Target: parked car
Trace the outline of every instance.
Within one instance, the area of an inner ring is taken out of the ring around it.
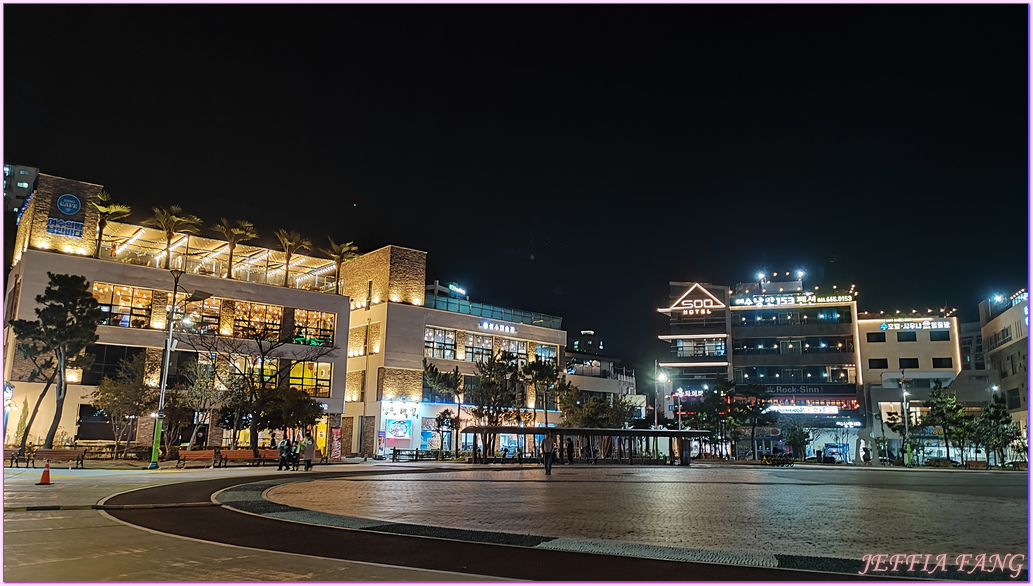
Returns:
[[[1028,461],[1009,461],[1004,464],[1003,468],[1007,469],[1024,470],[1028,470]]]
[[[925,466],[946,468],[951,467],[962,467],[962,464],[954,460],[946,458],[935,457],[933,458],[927,458],[924,464]]]

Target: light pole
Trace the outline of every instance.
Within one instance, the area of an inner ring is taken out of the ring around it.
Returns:
[[[902,406],[904,422],[904,436],[903,440],[905,456],[905,467],[911,467],[910,446],[908,439],[909,432],[908,427],[909,414],[907,404],[907,397],[909,393],[906,390],[905,374],[903,369],[901,372]]]
[[[658,415],[659,407],[658,403],[659,395],[658,389],[659,383],[663,383],[667,381],[667,376],[665,372],[661,371],[658,372],[658,361],[654,359],[654,429],[658,429]]]
[[[170,312],[167,316],[167,335],[160,374],[159,389],[160,387],[158,409],[153,440],[151,461],[147,469],[159,469],[158,461],[162,428],[164,403],[170,357],[172,346],[173,325],[176,308],[176,297],[178,293],[178,283],[185,271],[177,269],[169,270],[174,279],[174,288],[172,300],[170,306]],[[200,291],[194,291],[184,302],[199,301],[209,298],[211,294]]]

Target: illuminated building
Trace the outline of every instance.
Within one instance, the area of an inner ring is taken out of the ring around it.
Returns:
[[[637,394],[634,370],[629,370],[620,365],[619,359],[608,357],[600,352],[604,346],[602,339],[596,336],[595,330],[580,330],[579,335],[569,340],[565,355],[566,381],[577,387],[585,398],[598,397],[611,401],[621,397],[636,407],[638,417],[645,417],[646,396]]]
[[[861,380],[858,369],[857,314],[854,288],[824,292],[804,288],[803,274],[759,274],[757,281],[737,284],[735,288],[692,282],[670,282],[670,306],[657,310],[670,316],[671,333],[659,337],[671,344],[671,357],[658,363],[671,380],[663,407],[669,417],[693,412],[693,403],[715,388],[716,378],[723,376],[734,382],[739,390],[748,385],[762,385],[771,396],[772,410],[789,415],[805,415],[814,420],[812,427],[828,427],[828,437],[816,440],[835,443],[838,454],[856,438],[853,430],[864,423],[858,409],[858,390]],[[757,439],[758,453],[782,449],[778,424],[764,427]],[[749,449],[749,439],[740,440],[740,453]]]
[[[16,214],[20,212],[29,196],[33,191],[39,169],[17,165],[4,164],[4,195],[5,211],[12,212]]]
[[[87,350],[96,357],[90,370],[68,372],[69,389],[62,413],[61,427],[69,440],[105,439],[94,434],[102,429],[88,400],[103,376],[115,377],[121,360],[144,353],[148,370],[154,373],[146,382],[157,387],[174,282],[173,276],[164,267],[164,237],[158,230],[125,223],[110,223],[102,239],[102,258],[95,258],[98,220],[94,204],[102,186],[41,174],[19,220],[13,269],[6,283],[5,318],[34,320],[35,296],[42,294],[48,282],[47,272],[85,276],[105,316],[97,330],[98,341]],[[174,384],[182,375],[181,368],[191,358],[203,363],[209,354],[190,344],[206,334],[225,345],[246,339],[248,328],[260,327],[297,358],[305,356],[304,348],[330,348],[348,332],[349,299],[321,292],[334,286],[320,278],[306,278],[331,261],[300,256],[292,273],[293,287],[282,287],[273,282],[278,269],[282,284],[282,253],[238,246],[239,264],[247,264],[248,256],[261,255],[271,258],[261,272],[239,269],[235,280],[223,279],[214,264],[217,251],[226,249],[226,242],[176,233],[169,268],[185,271],[178,283],[177,306],[181,308],[188,294],[201,290],[211,295],[207,300],[185,304],[186,320],[172,324],[179,344],[169,359],[168,380]],[[333,351],[312,361],[279,358],[275,368],[291,387],[303,389],[322,403],[326,416],[316,429],[318,444],[325,449],[327,436],[344,411],[345,352]],[[26,398],[32,405],[45,383],[30,381],[31,364],[15,352],[17,342],[10,328],[5,329],[5,379],[14,385],[14,403],[20,406]],[[44,400],[33,428],[33,438],[42,437],[53,417],[54,401]],[[154,419],[142,416],[135,432],[140,442],[149,444]],[[229,432],[214,426],[209,435],[214,444],[230,444]],[[244,355],[229,360],[248,361]],[[237,438],[246,445],[246,433]]]
[[[979,309],[983,346],[988,368],[999,372],[1001,389],[1015,422],[1021,426],[1024,437],[1028,437],[1028,292],[1024,289],[1009,296],[996,295],[980,302]]]

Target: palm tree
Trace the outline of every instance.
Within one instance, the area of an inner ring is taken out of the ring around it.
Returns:
[[[319,249],[326,254],[335,262],[335,280],[336,294],[340,295],[340,273],[342,265],[347,261],[360,255],[359,250],[351,241],[341,244],[337,244],[333,239],[328,236],[330,247],[328,248]]]
[[[283,229],[279,229],[275,234],[278,239],[285,254],[285,263],[284,267],[285,273],[283,287],[289,287],[289,271],[291,259],[294,253],[300,250],[312,248],[312,241],[304,237],[296,231],[287,231]]]
[[[127,216],[131,213],[131,208],[127,205],[111,202],[112,198],[110,194],[104,191],[97,193],[97,200],[101,203],[95,202],[91,202],[93,206],[97,208],[99,214],[97,242],[94,258],[100,258],[100,254],[103,236],[107,222],[117,220]]]
[[[234,223],[230,223],[226,218],[220,218],[220,223],[216,224],[213,229],[223,235],[228,243],[228,267],[224,278],[233,279],[232,271],[233,269],[233,253],[238,242],[250,240],[258,237],[258,234],[251,222],[238,220]]]
[[[196,234],[202,222],[199,217],[189,214],[183,214],[181,207],[173,205],[167,209],[159,207],[153,207],[154,216],[143,221],[142,225],[153,227],[164,232],[166,238],[165,259],[165,269],[170,269],[171,242],[177,232],[188,234]]]

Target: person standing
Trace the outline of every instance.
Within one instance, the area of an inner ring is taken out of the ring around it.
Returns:
[[[574,464],[574,444],[572,438],[568,437],[566,443],[567,464]]]
[[[551,433],[548,433],[542,443],[541,448],[546,475],[551,475],[551,472],[555,447],[555,441],[553,438]]]
[[[292,447],[288,438],[284,437],[280,441],[277,446],[279,453],[278,470],[290,469],[290,462]]]
[[[299,451],[304,461],[304,471],[310,471],[312,467],[312,460],[314,459],[315,445],[311,432],[306,432],[305,438],[301,442]]]

